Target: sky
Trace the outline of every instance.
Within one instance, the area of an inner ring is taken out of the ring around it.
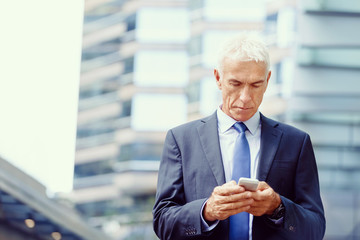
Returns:
[[[76,125],[78,101],[78,91],[80,71],[83,12],[83,1],[75,0],[14,0],[10,1],[2,1],[0,9],[0,150],[0,156],[32,176],[47,187],[49,192],[69,192],[72,188],[76,135]]]

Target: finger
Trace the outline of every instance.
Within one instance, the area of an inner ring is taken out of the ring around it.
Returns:
[[[251,208],[245,211],[255,216],[261,216],[265,214],[265,212],[261,209],[255,209]]]
[[[252,200],[251,201],[252,204],[254,200],[251,197],[251,193],[249,192],[243,192],[245,193],[234,194],[225,196],[221,195],[215,195],[213,196],[213,200],[214,204],[218,205],[231,204],[236,203],[240,203],[248,200]]]
[[[241,193],[245,191],[244,188],[243,188],[236,184],[232,184],[236,182],[234,181],[227,183],[221,186],[219,186],[214,189],[214,193],[218,195],[221,195],[226,196],[234,194]]]
[[[258,190],[264,190],[270,188],[270,187],[266,182],[262,181],[260,181],[258,185],[257,191]]]
[[[226,213],[227,217],[225,218],[229,218],[228,217],[242,212],[246,212],[249,211],[250,207],[251,206],[242,206],[244,207],[234,209],[232,210],[227,211]]]
[[[265,209],[270,205],[265,201],[255,201],[255,199],[251,205],[251,209],[257,210],[260,209]]]
[[[227,210],[228,209],[232,209],[241,207],[245,205],[253,204],[254,200],[251,197],[251,193],[249,192],[243,192],[245,193],[236,194],[225,196],[213,194],[209,199],[209,203],[214,206],[219,206],[219,208]]]
[[[208,199],[210,200],[206,203],[204,210],[204,218],[212,221],[216,219],[222,220],[227,218],[231,215],[249,210],[252,203],[253,203],[253,199],[246,199],[242,201],[234,202],[222,203],[220,204],[212,199]]]
[[[238,186],[244,189],[245,191],[245,188],[244,187],[239,185],[235,180],[232,180],[222,185],[223,186]]]
[[[232,180],[222,185],[223,186],[232,186],[237,185],[236,181],[234,180]]]
[[[238,184],[235,180],[231,180],[231,181],[224,184],[223,186],[229,186],[234,187],[237,189],[235,190],[240,190],[240,192],[243,192],[247,190],[242,186],[238,185]]]
[[[273,189],[272,188],[268,188],[264,190],[257,190],[255,193],[254,191],[251,197],[255,199],[253,200],[260,201],[266,201],[271,200],[274,196],[275,193]]]
[[[243,201],[239,202],[235,202],[221,205],[219,208],[217,208],[219,214],[222,215],[228,215],[228,216],[241,212],[248,211],[251,207],[252,202],[253,200],[251,199],[250,199]]]
[[[223,211],[215,212],[216,219],[221,220],[227,219],[229,217],[233,215],[237,214],[241,212],[247,212],[250,208],[250,206],[242,206],[244,207],[229,210]]]
[[[244,187],[237,184],[235,180],[232,180],[228,182],[222,185],[222,186],[231,188],[234,187],[234,189],[241,189],[241,192],[245,191],[245,188]]]
[[[272,188],[269,188],[263,191],[258,191],[254,194],[252,196],[254,200],[254,201],[251,208],[254,209],[259,209],[259,210],[261,214],[267,213],[265,214],[270,214],[280,205],[281,201],[280,195],[276,193]]]
[[[253,198],[251,198],[251,194],[248,192],[243,192],[243,193],[228,195],[230,196],[222,196],[222,198],[221,199],[223,204],[228,203],[237,203],[246,201],[251,199],[253,203]]]
[[[252,205],[254,200],[252,199],[244,199],[241,201],[234,202],[227,204],[227,209],[230,210],[235,210],[239,212],[245,211],[244,208],[248,208],[247,209],[251,208],[251,204]]]
[[[244,191],[244,192],[236,194],[234,194],[228,197],[233,201],[242,201],[246,199],[253,199],[252,197],[252,193],[249,191]]]

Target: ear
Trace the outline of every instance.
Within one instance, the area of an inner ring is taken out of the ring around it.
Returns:
[[[267,79],[267,83],[268,83],[271,76],[271,71],[269,71],[268,74]]]
[[[214,69],[214,74],[216,81],[216,83],[219,89],[221,90],[222,88],[220,78],[220,74],[218,70],[216,69]]]

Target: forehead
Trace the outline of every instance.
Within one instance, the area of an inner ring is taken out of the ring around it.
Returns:
[[[261,78],[266,77],[267,74],[266,65],[264,62],[248,61],[242,61],[234,59],[228,58],[224,59],[222,69],[223,74],[224,78],[229,78],[233,77],[238,78]]]

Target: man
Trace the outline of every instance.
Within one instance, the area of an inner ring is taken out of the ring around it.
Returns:
[[[266,46],[260,41],[250,36],[238,36],[226,42],[220,50],[218,65],[214,72],[216,82],[222,93],[222,104],[212,116],[185,124],[170,130],[167,135],[159,171],[156,201],[153,212],[154,216],[154,230],[160,239],[231,239],[299,239],[303,240],[322,239],[325,231],[325,217],[319,191],[317,167],[310,139],[307,134],[291,126],[268,119],[258,111],[268,84],[271,74],[269,70],[269,58]],[[247,177],[256,178],[261,181],[256,191],[249,191],[237,184],[238,176],[243,176],[242,170]],[[243,129],[237,129],[241,125]]]

